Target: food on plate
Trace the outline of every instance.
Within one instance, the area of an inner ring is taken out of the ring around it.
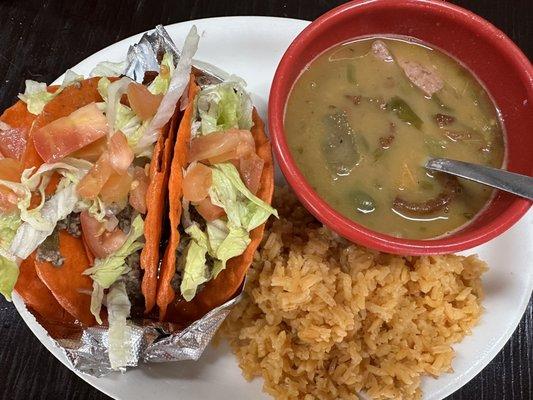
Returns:
[[[377,252],[349,243],[318,223],[286,189],[276,189],[274,203],[281,217],[268,224],[263,241],[250,269],[242,301],[233,309],[221,328],[222,336],[228,338],[246,379],[263,376],[265,391],[278,399],[359,399],[357,392],[365,392],[371,399],[409,399],[421,397],[420,382],[424,375],[436,377],[445,372],[450,372],[454,351],[451,345],[462,340],[477,322],[482,312],[481,301],[483,295],[481,276],[487,265],[474,256],[465,257],[456,255],[404,257]]]
[[[178,57],[166,32],[159,26],[156,40],[161,40],[173,51],[153,52],[154,60],[142,59],[155,70],[144,71],[136,81],[125,75],[126,63],[99,63],[87,78],[68,71],[62,84],[55,87],[29,80],[19,102],[0,116],[0,231],[0,292],[9,300],[14,288],[39,322],[54,339],[77,339],[85,329],[98,325],[106,326],[111,369],[123,369],[129,365],[135,339],[130,325],[161,327],[171,333],[183,328],[238,294],[255,251],[262,238],[265,221],[277,213],[270,205],[274,186],[271,150],[262,122],[241,79],[233,76],[215,82],[190,64],[199,40],[195,27],[191,30]]]
[[[162,262],[158,285],[157,302],[161,319],[183,325],[200,318],[209,311],[227,301],[238,292],[263,234],[264,224],[268,217],[277,214],[270,204],[274,186],[271,150],[263,125],[241,80],[235,77],[219,83],[198,87],[192,74],[188,94],[189,102],[179,126],[170,175],[169,202],[170,236]]]
[[[28,111],[25,103],[19,100],[12,106],[4,111],[0,117],[0,157],[10,158],[11,159],[20,160],[23,154],[26,144],[27,136],[30,129],[35,118],[35,115]]]
[[[54,339],[68,338],[88,327],[103,323],[108,328],[109,358],[112,369],[121,369],[128,365],[130,338],[129,319],[156,318],[157,277],[161,258],[160,247],[164,244],[163,229],[166,225],[168,184],[181,108],[188,101],[182,97],[189,80],[191,60],[200,38],[193,28],[186,39],[179,61],[169,52],[161,53],[139,82],[123,75],[125,63],[100,63],[87,78],[68,70],[61,85],[48,87],[45,83],[26,81],[26,89],[18,102],[0,117],[0,232],[0,292],[9,300],[14,288],[38,320]]]
[[[14,289],[19,293],[24,300],[28,308],[30,308],[38,321],[49,333],[52,337],[60,339],[69,337],[82,329],[75,324],[75,318],[64,309],[55,298],[48,287],[41,281],[37,274],[35,264],[35,255],[33,254],[22,262],[19,268],[19,275]]]
[[[288,99],[284,123],[287,141],[292,155],[304,176],[317,193],[338,212],[370,229],[395,236],[412,239],[434,238],[452,232],[472,220],[488,202],[493,191],[484,185],[431,172],[423,167],[428,157],[444,157],[501,168],[504,157],[504,137],[498,112],[486,91],[471,73],[455,60],[443,53],[409,38],[385,37],[363,39],[333,47],[316,58],[303,72],[295,84]]]

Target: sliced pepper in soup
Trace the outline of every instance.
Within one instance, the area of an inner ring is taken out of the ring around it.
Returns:
[[[398,237],[424,239],[445,235],[461,227],[473,219],[491,198],[492,190],[482,185],[428,171],[423,167],[428,157],[443,157],[501,168],[504,157],[504,137],[497,110],[486,91],[471,73],[455,60],[439,51],[407,38],[370,38],[356,41],[331,48],[314,60],[298,79],[289,97],[285,118],[285,129],[290,150],[299,168],[317,193],[340,213],[371,229]]]

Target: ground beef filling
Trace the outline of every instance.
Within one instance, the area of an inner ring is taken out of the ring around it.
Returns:
[[[37,261],[44,262],[49,262],[55,267],[59,267],[63,265],[65,259],[61,254],[59,248],[59,235],[57,227],[51,235],[47,237],[43,243],[37,248],[36,257]]]
[[[44,242],[37,248],[36,257],[39,262],[50,262],[53,266],[58,267],[63,266],[65,259],[60,252],[59,239],[59,231],[63,230],[77,238],[81,237],[80,213],[71,213],[65,218],[57,223],[56,227],[52,234],[46,238]]]
[[[125,284],[128,295],[134,298],[138,297],[142,297],[140,285],[141,272],[140,267],[140,252],[136,252],[128,256],[125,261],[127,266],[130,268],[130,271],[122,276]]]
[[[71,213],[64,219],[58,222],[56,226],[57,230],[65,230],[71,235],[77,238],[81,236],[80,213]]]
[[[133,214],[134,210],[130,205],[128,205],[118,213],[117,212],[116,217],[118,220],[118,228],[122,230],[124,233],[128,234],[131,228],[131,222],[133,218]]]
[[[180,270],[176,270],[176,272],[173,277],[171,281],[171,286],[176,293],[180,293],[180,288],[182,277],[182,271]]]
[[[141,287],[142,272],[140,266],[140,251],[132,254],[125,259],[126,265],[131,269],[120,278],[124,281],[128,297],[132,305],[131,315],[135,317],[141,317],[144,313],[144,298],[142,294]]]

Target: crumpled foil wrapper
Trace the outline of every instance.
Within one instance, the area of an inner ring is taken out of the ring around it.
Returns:
[[[240,291],[237,296],[210,312],[181,331],[172,333],[168,329],[168,324],[145,320],[144,322],[134,323],[130,321],[131,341],[128,345],[131,351],[129,355],[128,367],[134,367],[143,362],[163,362],[189,360],[198,360],[231,309],[241,299]],[[108,329],[104,326],[94,326],[84,330],[79,340],[63,339],[56,341],[57,345],[62,349],[75,370],[97,377],[103,376],[113,372],[108,358]]]
[[[175,65],[178,61],[181,54],[167,32],[162,25],[157,25],[153,32],[145,33],[138,43],[130,47],[127,54],[127,66],[124,75],[125,75],[140,83],[142,83],[146,71],[155,71],[159,72],[159,65],[158,61],[166,51],[173,55]]]
[[[163,362],[187,360],[197,360],[201,355],[219,327],[234,305],[239,301],[242,291],[242,286],[236,296],[226,303],[211,311],[202,318],[181,331],[174,331],[169,324],[151,320],[129,320],[128,325],[131,331],[131,342],[126,345],[129,349],[128,367],[134,367],[143,362]],[[63,350],[74,369],[96,377],[100,377],[113,372],[110,364],[108,352],[108,328],[104,326],[96,326],[84,329],[79,339],[64,339],[56,340],[56,344]],[[146,71],[159,71],[158,59],[166,52],[170,52],[173,56],[176,64],[181,54],[162,25],[158,25],[153,32],[144,34],[138,44],[131,46],[128,51],[127,58],[128,64],[124,74],[138,82],[142,82]],[[210,64],[194,61],[195,72],[200,73],[206,84],[220,81],[229,75]]]

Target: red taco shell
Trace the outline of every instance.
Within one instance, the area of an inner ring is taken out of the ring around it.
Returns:
[[[192,74],[189,85],[188,98],[190,101],[183,115],[177,134],[176,141],[174,147],[174,154],[170,170],[169,191],[169,207],[170,235],[169,242],[166,248],[162,262],[157,294],[157,303],[159,308],[160,318],[162,321],[166,313],[167,306],[175,299],[176,295],[170,283],[175,273],[176,252],[179,242],[180,235],[178,229],[182,210],[181,206],[182,188],[182,167],[187,161],[187,152],[182,149],[187,149],[191,134],[191,124],[194,111],[194,99],[199,89],[194,80],[194,76]]]
[[[155,146],[150,166],[149,175],[149,183],[146,195],[146,203],[147,213],[144,222],[144,226],[145,244],[140,257],[140,264],[144,272],[142,280],[141,287],[145,300],[145,313],[148,314],[153,308],[156,303],[157,283],[157,279],[160,257],[160,245],[162,233],[163,218],[166,201],[166,197],[174,144],[179,117],[179,113],[176,111],[169,124],[163,130]]]
[[[58,302],[46,285],[42,282],[37,274],[35,267],[35,252],[20,264],[19,275],[15,288],[17,292],[22,298],[24,302],[34,315],[39,323],[46,329],[50,336],[56,339],[71,337],[80,331],[81,327],[75,323],[75,318],[66,311]]]
[[[88,258],[81,238],[77,238],[72,236],[65,231],[59,231],[59,246],[61,254],[64,258],[64,262],[62,266],[58,267],[53,266],[50,262],[35,260],[35,267],[37,274],[41,280],[49,289],[59,304],[78,321],[85,325],[90,326],[95,324],[95,319],[90,311],[90,307],[92,287],[92,279],[88,276],[82,274],[90,266]]]

